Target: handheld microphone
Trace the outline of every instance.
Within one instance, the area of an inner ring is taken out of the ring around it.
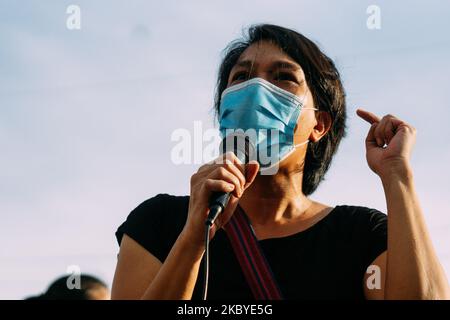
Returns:
[[[204,269],[204,279],[202,296],[204,301],[206,300],[208,287],[209,269],[209,232],[214,222],[221,212],[223,212],[229,201],[231,193],[227,192],[215,192],[211,194],[209,201],[209,211],[208,216],[205,222],[205,253],[203,257]],[[253,157],[256,153],[254,145],[251,142],[248,136],[243,133],[238,131],[226,136],[222,141],[220,146],[221,154],[225,153],[231,149],[238,159],[244,164],[248,163],[248,161],[253,159]]]
[[[222,141],[220,145],[221,154],[225,153],[232,150],[238,159],[244,164],[248,163],[252,159],[255,154],[255,148],[253,144],[250,140],[248,136],[243,133],[238,131],[231,134],[225,137]],[[223,211],[227,205],[230,198],[231,194],[230,192],[215,192],[210,196],[209,207],[210,210],[206,222],[206,226],[212,226],[215,220],[219,215]]]

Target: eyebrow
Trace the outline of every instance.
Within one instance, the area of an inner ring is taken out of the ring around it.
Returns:
[[[278,60],[271,63],[270,67],[276,69],[285,69],[295,71],[297,71],[301,69],[298,65],[290,62],[286,60]],[[235,67],[239,67],[250,68],[254,62],[250,60],[240,60],[242,61],[238,61],[235,65]],[[257,66],[257,63],[254,63],[254,66]]]

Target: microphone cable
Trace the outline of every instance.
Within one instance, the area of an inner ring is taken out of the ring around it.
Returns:
[[[202,294],[202,299],[206,301],[208,288],[209,272],[209,254],[210,232],[213,225],[216,219],[225,209],[231,196],[231,192],[217,192],[210,200],[209,206],[210,210],[207,218],[205,222],[205,233],[204,237],[205,241],[205,251],[203,259],[203,272],[204,278]],[[250,141],[249,137],[241,133],[234,133],[223,139],[220,148],[224,151],[221,153],[225,153],[228,141],[232,141],[233,143],[234,154],[242,163],[247,164],[249,159],[253,159],[253,157],[256,153],[254,145]]]
[[[204,273],[203,271],[204,276],[203,289],[202,296],[202,300],[206,300],[207,294],[208,285],[209,271],[209,243],[210,241],[209,236],[212,225],[211,223],[208,219],[205,224],[205,252],[203,260]]]

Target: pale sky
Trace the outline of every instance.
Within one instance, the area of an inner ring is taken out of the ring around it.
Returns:
[[[193,132],[194,121],[200,121],[205,129],[214,127],[212,108],[216,76],[222,48],[241,34],[242,29],[254,23],[268,22],[296,29],[317,43],[336,63],[342,75],[348,96],[348,132],[324,181],[312,198],[329,205],[361,205],[387,212],[380,179],[366,165],[364,141],[369,126],[355,115],[356,107],[363,107],[381,116],[391,112],[419,129],[413,159],[416,186],[433,241],[446,273],[450,275],[450,174],[447,167],[450,162],[450,103],[450,38],[449,1],[231,1],[119,1],[0,1],[0,211],[2,222],[0,261],[0,299],[19,299],[42,292],[52,280],[66,272],[68,265],[79,265],[82,272],[92,273],[111,285],[118,249],[114,233],[133,208],[146,199],[159,193],[188,194],[190,177],[200,164],[175,165],[171,162],[172,132],[181,127]],[[66,8],[73,3],[81,8],[81,30],[68,30]],[[368,6],[374,4],[381,8],[381,30],[369,30],[366,25]]]

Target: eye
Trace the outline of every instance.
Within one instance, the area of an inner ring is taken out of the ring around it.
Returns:
[[[248,73],[246,71],[242,71],[240,72],[236,72],[231,79],[231,83],[237,82],[240,81],[246,81],[244,80],[248,79]]]
[[[277,81],[287,81],[292,82],[296,84],[299,84],[299,82],[295,76],[293,74],[285,72],[280,72],[276,74],[275,79]]]

